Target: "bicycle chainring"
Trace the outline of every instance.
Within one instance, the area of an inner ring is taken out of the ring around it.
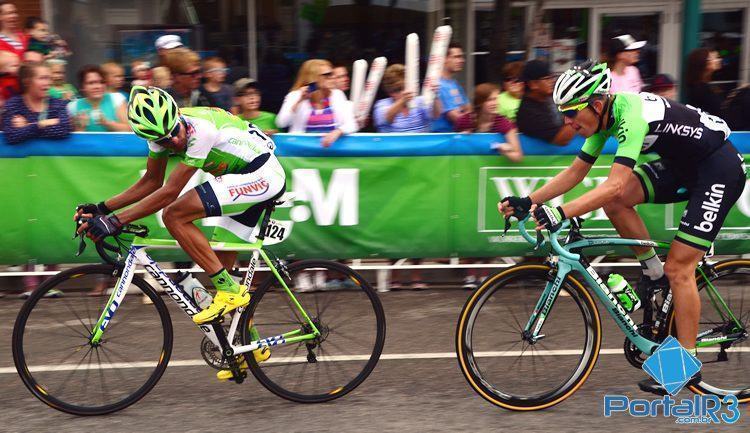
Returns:
[[[217,370],[224,370],[230,368],[228,362],[223,358],[221,349],[212,342],[208,337],[204,336],[201,342],[200,351],[205,362],[211,367]],[[243,361],[243,355],[237,355],[236,359],[239,364]],[[239,336],[237,336],[234,343],[235,345],[239,344]],[[229,327],[224,327],[227,332]]]

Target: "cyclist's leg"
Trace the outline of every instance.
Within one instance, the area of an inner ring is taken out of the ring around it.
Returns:
[[[683,347],[687,349],[694,349],[697,335],[700,316],[700,301],[695,276],[695,269],[706,251],[680,242],[673,242],[667,257],[665,265],[665,273],[669,280],[674,299],[675,317],[678,339]]]
[[[219,260],[225,269],[233,269],[238,253],[234,251],[215,251],[216,254]]]
[[[641,239],[647,239],[650,237],[644,222],[636,211],[634,206],[645,202],[645,194],[640,181],[636,174],[632,174],[628,179],[624,187],[624,191],[620,199],[614,200],[603,207],[603,209],[619,234],[624,238]],[[630,247],[637,255],[642,254],[648,251],[649,247]]]
[[[699,261],[715,239],[728,213],[741,195],[745,185],[744,164],[740,156],[731,144],[728,143],[701,162],[700,170],[696,173],[695,183],[689,190],[690,197],[665,264],[665,270],[674,294],[675,315],[679,340],[683,346],[690,349],[694,348],[700,314],[700,301],[694,276],[695,269]]]
[[[262,209],[261,204],[280,195],[285,188],[285,178],[283,169],[275,158],[271,158],[260,168],[254,172],[241,174],[231,174],[211,179],[193,190],[199,197],[203,207],[205,216],[219,217],[213,240],[227,242],[249,242],[252,237],[252,231],[258,220]],[[235,254],[221,255],[225,262],[223,266],[217,257],[219,271],[211,276],[218,293],[211,306],[192,317],[196,323],[204,323],[250,302],[247,287],[241,286],[232,279],[224,265],[234,261]],[[237,302],[233,302],[232,294],[241,297]],[[217,232],[225,235],[217,239]],[[234,237],[226,237],[234,233]]]
[[[197,192],[193,189],[184,194],[164,209],[163,220],[170,233],[179,243],[181,248],[203,269],[212,276],[223,268],[222,263],[211,248],[206,237],[194,223],[195,220],[200,219],[206,216],[203,204]]]

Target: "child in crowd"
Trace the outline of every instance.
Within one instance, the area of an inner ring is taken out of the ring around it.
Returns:
[[[150,63],[140,60],[136,60],[131,63],[131,71],[135,79],[131,82],[132,86],[142,86],[147,87],[151,85]]]
[[[48,24],[41,18],[32,16],[27,18],[25,25],[25,31],[29,38],[29,42],[27,50],[40,53],[46,58],[48,58],[53,48],[49,41],[50,40],[50,36]]]
[[[172,85],[172,79],[170,71],[167,67],[163,66],[152,68],[151,72],[152,86],[158,87],[162,89],[169,89]]]
[[[276,125],[276,115],[269,112],[260,111],[261,99],[261,93],[255,80],[248,78],[243,78],[236,81],[234,85],[238,111],[237,115],[260,129],[266,134],[270,135],[279,131]]]
[[[69,101],[77,98],[78,94],[76,89],[72,84],[65,82],[66,67],[67,61],[60,59],[52,59],[47,62],[50,68],[52,83],[49,90],[49,96],[55,98],[67,100]]]
[[[8,51],[0,51],[0,99],[2,104],[13,96],[20,94],[20,87],[18,73],[20,66],[20,59],[15,53]]]
[[[199,90],[202,96],[208,101],[210,106],[214,107],[218,107],[228,111],[233,107],[233,89],[224,83],[227,75],[227,69],[226,64],[221,58],[215,57],[211,57],[203,60],[203,74],[205,81]]]
[[[126,102],[129,96],[127,89],[124,89],[125,79],[124,68],[116,62],[107,62],[100,66],[104,74],[105,83],[107,88],[106,91],[121,96],[116,96],[117,100],[117,106],[122,101]]]

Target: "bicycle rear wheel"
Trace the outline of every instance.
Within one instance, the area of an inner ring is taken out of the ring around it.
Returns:
[[[551,268],[546,265],[520,265],[491,275],[468,299],[460,315],[456,335],[456,350],[461,371],[474,391],[493,404],[506,409],[522,411],[543,409],[559,403],[569,397],[585,382],[597,360],[601,343],[601,326],[596,304],[582,285],[571,276],[567,277],[541,330],[542,338],[532,344],[523,336],[524,328],[547,283]]]
[[[253,356],[246,356],[253,375],[269,390],[282,398],[301,403],[319,403],[342,397],[360,385],[370,374],[379,360],[385,340],[385,316],[378,295],[364,278],[347,266],[335,262],[319,260],[306,260],[293,263],[280,272],[286,283],[321,334],[315,339],[279,345],[271,347],[271,358],[258,365]],[[304,335],[313,331],[277,279],[271,276],[253,295],[251,302],[241,317],[240,329],[248,329],[252,324],[263,339],[298,330]],[[249,344],[252,339],[251,333],[242,333],[243,344]]]
[[[703,338],[708,339],[723,334],[745,335],[730,343],[724,343],[724,351],[721,344],[698,348],[698,358],[703,363],[701,371],[703,380],[699,385],[688,387],[694,392],[701,394],[712,394],[720,396],[735,395],[741,403],[750,402],[750,351],[750,343],[747,338],[747,334],[750,329],[750,260],[725,260],[714,265],[715,274],[707,276],[721,298],[740,324],[735,323],[726,312],[720,300],[711,298],[712,293],[707,288],[708,284],[702,276],[698,276],[698,286],[701,303],[701,316],[699,320],[699,335],[704,334]],[[668,321],[672,335],[678,336],[674,319],[674,309],[672,308]]]
[[[139,400],[149,392],[158,381],[166,368],[172,350],[172,327],[167,307],[151,286],[138,276],[134,276],[131,286],[135,286],[153,302],[149,305],[142,303],[141,296],[127,295],[111,319],[99,344],[90,343],[91,332],[105,306],[119,274],[115,275],[115,267],[111,265],[86,265],[62,272],[43,282],[32,294],[20,311],[14,326],[12,347],[15,366],[24,383],[34,396],[55,409],[76,415],[102,415],[123,409]]]

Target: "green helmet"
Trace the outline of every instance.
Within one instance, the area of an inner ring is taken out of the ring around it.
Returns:
[[[597,94],[601,95],[605,95],[609,93],[611,81],[611,76],[610,71],[605,63],[599,63],[589,60],[573,67],[569,69],[559,77],[555,84],[553,92],[553,97],[554,103],[562,108],[586,103],[590,97]]]
[[[165,91],[156,87],[133,86],[130,93],[128,105],[128,121],[134,133],[140,137],[152,141],[161,139],[170,135],[179,121],[179,109],[173,98]]]

